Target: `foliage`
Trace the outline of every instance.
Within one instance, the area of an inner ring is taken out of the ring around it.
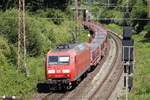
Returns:
[[[100,7],[101,14],[99,16],[100,22],[103,23],[107,24],[114,23],[114,24],[121,25],[121,26],[126,24],[127,22],[127,24],[132,26],[136,33],[140,33],[143,29],[144,31],[144,26],[148,25],[146,20],[138,20],[140,19],[144,19],[148,18],[147,5],[147,1],[145,0],[129,0],[129,18],[131,19],[125,20],[126,16],[126,0],[110,0],[110,4],[113,4],[109,6],[109,7],[105,5],[108,5],[107,2],[101,1],[102,0],[97,0],[95,1],[94,2],[94,6],[99,7]],[[115,5],[115,7],[112,6]]]
[[[68,5],[70,0],[44,0],[44,4],[46,8],[51,8],[65,10],[66,9]]]
[[[136,4],[132,7],[136,7],[134,8],[131,13],[131,18],[138,18],[139,19],[139,18],[143,19],[148,17],[147,10],[147,9],[142,0],[137,0]],[[132,23],[132,25],[138,34],[140,32],[144,29],[144,27],[147,23],[147,21],[141,20],[133,20]],[[141,7],[137,7],[135,6],[139,6]]]
[[[58,26],[54,24],[50,21],[47,20],[46,17],[41,19],[41,18],[33,16],[31,17],[27,12],[26,15],[26,29],[27,37],[26,35],[27,41],[27,52],[32,56],[38,56],[42,54],[43,53],[45,54],[47,51],[62,41],[62,39],[61,34],[68,33],[66,32],[70,30],[68,29],[63,29],[64,31],[60,31],[62,30],[62,27],[60,30],[60,27],[65,26],[65,24],[70,24],[64,18],[62,22],[60,19],[58,20],[55,19],[55,22],[60,24],[63,22],[62,26]],[[0,15],[1,17],[1,19],[0,19],[2,23],[0,23],[0,27],[1,29],[0,34],[7,38],[9,43],[11,43],[15,44],[16,47],[17,45],[17,35],[18,29],[17,31],[18,26],[17,23],[18,23],[16,15],[17,15],[17,10],[15,9],[11,9],[13,10],[8,10],[2,14]],[[61,11],[60,10],[57,14],[61,15]],[[62,37],[65,38],[69,36],[67,35],[64,36]],[[53,12],[55,12],[54,9]],[[66,15],[64,14],[63,14],[64,16]],[[57,9],[56,12],[58,11]],[[67,26],[70,27],[69,25]],[[49,14],[50,16],[50,13]]]
[[[123,30],[122,32],[123,28],[122,27],[115,24],[111,24],[107,25],[104,25],[105,27],[117,33],[119,33],[119,35],[123,35]]]
[[[112,12],[114,11],[110,10],[105,10],[107,9],[103,10],[103,13],[100,17],[100,22],[102,23],[106,23],[107,24],[111,23],[111,18],[113,17],[113,13]],[[105,18],[106,18],[106,19],[105,20]]]
[[[119,0],[110,0],[110,3],[114,4],[113,3],[115,4],[118,3]]]
[[[145,38],[148,38],[149,40],[150,36],[150,23],[148,24],[143,28],[147,31],[147,32],[145,36]]]
[[[10,48],[9,48],[7,40],[5,39],[1,36],[0,37],[0,65],[7,65],[8,61],[6,60],[7,58],[5,57],[11,54],[9,54],[10,52]]]
[[[135,35],[134,37],[135,41],[135,45],[136,49],[135,47],[136,61],[136,66],[134,76],[134,85],[133,90],[131,95],[131,99],[134,98],[133,100],[148,100],[146,99],[150,97],[150,90],[149,86],[150,88],[149,80],[150,82],[149,78],[150,80],[149,76],[150,70],[149,66],[150,62],[149,56],[150,56],[149,54],[150,48],[149,49],[150,43],[146,40],[144,38],[146,32],[144,31],[139,34],[141,35]],[[142,59],[144,60],[141,60]]]
[[[102,23],[111,24],[109,23],[114,23],[119,25],[123,25],[123,20],[120,18],[123,18],[124,14],[121,12],[115,11],[113,10],[103,9],[100,16],[100,22]]]
[[[0,7],[3,11],[4,10],[12,8],[17,7],[18,1],[19,0],[2,0],[0,3]]]
[[[12,45],[10,44],[8,44],[8,40],[6,39],[2,36],[0,36],[0,56],[1,54],[0,59],[1,57],[0,61],[0,65],[5,65],[9,62],[14,63],[12,64],[16,64],[17,60],[16,48]]]
[[[50,8],[59,9],[64,11],[67,7],[69,4],[70,0],[25,0],[25,3],[26,7],[25,5],[26,9],[27,9],[31,11],[35,11],[39,9]],[[5,10],[13,8],[17,8],[19,3],[18,4],[19,0],[2,0],[0,3],[0,8],[5,11]]]
[[[147,33],[146,31],[142,31],[141,33],[137,35],[138,34],[133,34],[134,42],[135,52],[136,64],[135,62],[134,77],[133,75],[134,80],[133,84],[133,88],[130,94],[129,99],[132,100],[149,100],[150,96],[150,85],[149,80],[150,82],[150,76],[149,78],[150,74],[150,58],[149,60],[150,52],[149,54],[150,48],[149,49],[150,45],[150,42],[144,38],[145,34]],[[122,31],[122,27],[112,24],[108,24],[110,25],[104,25],[108,28],[122,35],[123,35]]]
[[[13,9],[11,11],[7,10],[6,12],[1,14],[0,17],[1,17],[0,20],[1,24],[0,22],[0,30],[1,28],[0,34],[3,34],[7,39],[8,37],[9,43],[16,43],[17,41],[17,30],[18,32],[17,27],[18,27],[17,22],[17,10]]]
[[[15,67],[10,64],[6,66],[7,65],[1,65],[0,72],[1,70],[0,77],[1,75],[0,82],[0,95],[4,95],[13,96],[11,95],[22,96],[26,94],[26,93],[34,89],[35,91],[37,82],[39,82],[43,80],[44,80],[44,70],[41,70],[44,64],[43,65],[43,60],[39,58],[39,59],[32,58],[32,60],[29,59],[30,62],[28,65],[31,71],[30,75],[31,76],[27,78],[24,73],[16,72],[16,71]],[[32,63],[32,67],[29,65],[31,65],[30,63]],[[42,60],[42,64],[41,62]],[[31,62],[32,61],[34,62]]]
[[[44,18],[46,18],[50,21],[53,21],[53,23],[58,25],[62,24],[67,16],[66,17],[65,13],[59,10],[51,9],[46,9],[44,10],[39,10],[35,13],[36,15],[36,16]]]
[[[49,15],[56,16],[57,14],[61,16],[68,16],[63,12],[59,10],[48,11],[48,8],[46,11],[42,10],[37,13],[33,15],[29,15],[32,13],[26,12],[26,34],[27,54],[27,67],[29,68],[30,72],[30,76],[26,77],[24,73],[18,72],[16,70],[17,66],[17,35],[18,29],[17,31],[18,26],[17,13],[17,9],[9,9],[11,10],[7,10],[4,12],[0,11],[0,63],[0,95],[6,95],[10,96],[14,95],[19,96],[23,96],[28,92],[35,90],[36,90],[36,87],[37,83],[46,81],[45,80],[45,72],[44,61],[45,61],[44,57],[49,50],[56,47],[56,45],[57,45],[63,42],[65,43],[71,40],[71,36],[69,31],[73,30],[75,26],[74,27],[74,22],[69,20],[68,18],[61,20],[58,21],[59,25],[54,23],[53,20],[49,20],[47,15]],[[81,41],[85,41],[87,38],[87,31],[82,31],[78,37]],[[82,26],[80,26],[80,29],[83,30]],[[45,18],[40,18],[40,17],[44,17]],[[42,12],[42,14],[39,13]]]
[[[96,7],[90,9],[90,12],[93,12],[94,15],[99,15],[100,13],[101,8],[100,10],[100,8],[96,6]]]
[[[74,17],[74,12],[71,8],[73,7],[71,5],[67,7],[64,13],[67,15],[69,20],[72,20]]]

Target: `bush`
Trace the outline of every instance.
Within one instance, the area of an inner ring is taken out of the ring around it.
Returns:
[[[12,63],[16,64],[17,58],[16,51],[15,50],[16,48],[9,44],[8,43],[8,42],[4,37],[0,35],[0,56],[1,54],[0,59],[0,65],[5,65],[9,62],[13,62]]]
[[[16,43],[18,39],[17,40],[18,26],[18,20],[17,22],[18,18],[17,20],[18,15],[17,17],[18,12],[17,14],[18,11],[15,9],[10,9],[12,10],[7,10],[7,11],[1,14],[0,15],[0,23],[1,21],[0,26],[0,35],[1,35],[5,36],[8,40],[9,43]]]
[[[51,8],[43,10],[39,10],[34,14],[39,17],[46,18],[50,21],[51,21],[55,24],[58,25],[62,24],[67,16],[66,17],[65,13],[60,10],[50,9]]]
[[[134,7],[131,13],[131,18],[134,18],[141,19],[139,18],[143,19],[148,17],[147,9],[146,4],[145,6],[142,0],[138,0],[134,6],[132,7]],[[144,29],[144,27],[147,23],[147,21],[141,20],[134,20],[130,23],[132,23],[132,25],[138,34],[140,32]],[[140,6],[141,7],[136,7],[136,6]]]
[[[12,10],[8,10],[5,12],[0,12],[0,64],[0,95],[7,95],[11,96],[14,95],[19,96],[23,96],[28,92],[33,91],[31,90],[36,90],[36,86],[38,82],[44,82],[45,78],[45,66],[44,61],[45,61],[44,57],[49,50],[55,47],[59,44],[63,42],[67,42],[71,40],[71,36],[70,31],[74,29],[74,22],[64,18],[63,22],[59,22],[62,24],[60,25],[54,24],[53,22],[48,20],[45,18],[40,18],[34,15],[30,15],[29,12],[26,12],[26,36],[27,56],[27,67],[29,68],[30,72],[30,76],[28,77],[25,76],[25,73],[18,72],[16,71],[17,65],[17,42],[18,32],[17,28],[18,28],[17,22],[18,24],[17,15],[17,9],[10,9]],[[88,38],[87,37],[86,31],[82,32],[79,38],[80,40],[84,41]],[[84,28],[80,26],[81,30]],[[23,67],[20,69],[24,69]]]
[[[144,28],[147,32],[147,35],[146,33],[145,38],[150,38],[150,22],[149,24],[144,27]]]
[[[40,19],[35,16],[32,16],[28,14],[28,11],[26,14],[26,35],[27,53],[31,56],[38,56],[42,54],[44,54],[50,49],[53,47],[54,47],[59,43],[63,41],[61,37],[66,38],[69,36],[67,35],[63,35],[66,34],[68,30],[69,32],[69,28],[64,29],[60,27],[66,27],[65,25],[70,23],[67,23],[67,20],[64,20],[62,26],[58,26],[53,24],[51,21],[47,21],[47,19]],[[18,25],[17,16],[17,11],[16,9],[12,9],[10,10],[5,11],[7,12],[2,13],[0,20],[3,23],[0,23],[0,29],[1,27],[0,35],[2,35],[7,38],[9,43],[13,43],[15,47],[17,47],[18,35],[18,28],[17,23]],[[56,15],[58,14],[61,15],[60,11],[56,10],[57,14],[53,14]],[[63,20],[59,20],[58,23],[60,24],[62,21]],[[68,25],[66,25],[69,27],[72,27]],[[16,49],[12,46],[14,49],[14,50]],[[52,10],[53,12],[55,11],[53,10]],[[63,39],[66,40],[68,39]]]
[[[113,18],[113,23],[119,25],[123,25],[123,20],[120,18],[124,18],[124,14],[122,12],[116,11],[114,11],[112,12],[114,17],[113,16],[114,20]]]
[[[102,10],[102,12],[100,16],[100,22],[107,24],[114,23],[120,25],[124,24],[123,23],[123,21],[124,20],[120,19],[124,17],[124,14],[123,13],[118,11],[105,9],[106,10]],[[105,18],[106,18],[106,19],[105,20]]]
[[[101,23],[110,24],[112,22],[111,18],[113,18],[113,11],[111,10],[106,9],[104,10],[103,11],[100,17],[100,21]],[[105,20],[105,18],[106,18],[106,19]]]
[[[44,68],[41,67],[44,65],[40,66],[37,63],[41,63],[41,60],[40,62],[36,61],[36,63],[35,62],[33,67],[33,64],[31,69],[31,67],[30,67],[32,72],[30,73],[30,77],[27,78],[24,73],[16,72],[16,71],[14,67],[15,66],[8,65],[10,66],[1,66],[0,71],[1,72],[0,75],[1,76],[0,81],[0,95],[4,95],[11,96],[15,95],[16,96],[23,96],[28,92],[34,89],[35,90],[36,90],[36,86],[39,81],[43,81],[44,79],[45,78],[41,78],[45,76],[44,73]]]

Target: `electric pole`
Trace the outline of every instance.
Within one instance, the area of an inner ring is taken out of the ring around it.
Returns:
[[[82,1],[82,0],[80,2],[80,11],[81,21],[82,23],[82,21],[83,17],[82,19],[83,14]]]
[[[129,95],[128,90],[129,92],[128,87],[128,81],[129,77],[128,73],[129,69],[128,71],[129,64],[129,62],[126,67],[126,72],[127,70],[126,77],[126,100],[128,100],[128,93]],[[126,0],[126,23],[128,26],[127,19],[128,17],[129,19],[129,15],[128,4],[128,0]]]
[[[18,66],[17,71],[18,71],[23,68],[20,68],[24,66],[26,73],[27,76],[29,76],[29,70],[27,69],[26,60],[26,38],[25,23],[25,0],[19,0],[18,16]],[[22,54],[23,51],[23,56]]]
[[[109,0],[108,1],[108,7],[109,9],[110,1]]]
[[[91,4],[91,0],[88,0],[88,6],[92,5]]]
[[[77,24],[78,20],[78,0],[75,0],[75,24]]]
[[[147,0],[148,10],[148,15],[150,18],[150,0]]]
[[[128,5],[128,0],[126,2],[126,12],[128,18],[129,16],[128,17],[129,12]]]
[[[78,19],[78,0],[75,0],[75,14],[74,12],[75,18],[75,29],[76,39],[77,37],[77,31]]]
[[[126,0],[126,9],[124,22],[125,26],[128,26],[128,22],[129,14],[128,4],[128,0]]]

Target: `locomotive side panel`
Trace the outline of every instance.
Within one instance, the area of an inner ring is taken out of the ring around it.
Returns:
[[[89,48],[86,48],[85,50],[80,53],[76,55],[75,60],[76,58],[75,65],[75,69],[76,73],[75,80],[77,80],[82,74],[83,76],[83,73],[87,71],[90,66],[89,67],[90,63],[90,52]]]

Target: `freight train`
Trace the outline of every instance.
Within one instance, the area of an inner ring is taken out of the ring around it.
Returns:
[[[84,43],[79,43],[81,42],[74,43],[62,44],[58,46],[54,49],[49,51],[46,56],[45,65],[46,80],[46,84],[49,84],[49,86],[53,86],[54,85],[58,87],[65,87],[66,89],[70,89],[72,88],[74,84],[78,84],[80,81],[82,76],[84,76],[90,71],[92,67],[96,67],[96,65],[100,62],[102,57],[105,55],[107,48],[108,43],[107,42],[108,39],[107,30],[103,27],[94,23],[84,22],[82,24],[87,30],[87,28],[91,30],[92,32],[90,35],[89,41]]]

